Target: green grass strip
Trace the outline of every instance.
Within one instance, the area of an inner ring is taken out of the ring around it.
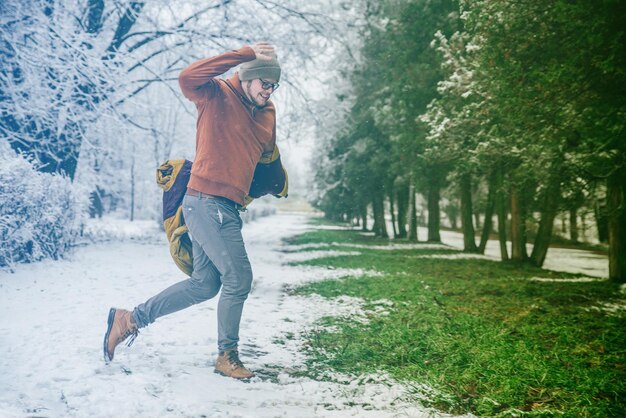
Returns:
[[[348,318],[327,317],[308,335],[308,374],[319,379],[329,370],[355,374],[365,374],[383,371],[417,388],[424,383],[436,390],[427,394],[426,405],[451,413],[471,413],[483,416],[556,416],[597,417],[626,416],[626,327],[624,311],[609,313],[595,308],[604,302],[625,304],[616,284],[606,281],[583,283],[530,281],[531,277],[573,278],[577,275],[553,272],[509,263],[486,260],[419,258],[424,255],[455,254],[450,250],[417,249],[369,250],[368,245],[385,245],[388,241],[347,230],[315,230],[289,240],[291,245],[308,244],[307,250],[316,249],[309,244],[322,243],[326,249],[350,250],[349,244],[358,244],[361,255],[315,259],[297,264],[376,270],[383,276],[329,280],[306,285],[294,290],[301,295],[315,293],[329,298],[345,295],[362,298],[370,303],[383,299],[394,302],[385,315],[371,314],[367,324]]]

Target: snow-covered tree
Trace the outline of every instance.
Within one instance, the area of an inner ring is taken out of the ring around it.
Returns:
[[[154,169],[163,159],[174,157],[193,158],[195,108],[180,95],[177,80],[179,72],[193,61],[259,41],[268,41],[276,45],[283,70],[282,87],[276,94],[279,142],[294,143],[308,138],[299,138],[316,122],[314,113],[308,105],[312,86],[323,92],[326,68],[336,54],[346,53],[346,40],[341,34],[351,23],[352,5],[325,0],[317,2],[294,0],[279,2],[268,0],[177,0],[173,1],[87,0],[79,2],[68,0],[36,0],[29,2],[7,0],[0,4],[0,139],[25,157],[38,171],[66,176],[72,181],[75,189],[91,198],[91,215],[117,210],[134,217],[139,211],[145,216],[156,217],[160,191],[153,185]],[[288,146],[280,148],[288,161]]]

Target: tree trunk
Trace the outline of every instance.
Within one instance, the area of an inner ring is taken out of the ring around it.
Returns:
[[[500,248],[501,258],[502,261],[506,261],[509,259],[507,246],[506,225],[507,212],[505,202],[505,194],[503,188],[503,176],[502,169],[498,170],[497,177],[496,207],[498,222],[498,232]]]
[[[522,211],[520,205],[520,198],[518,189],[514,186],[511,190],[510,202],[511,200],[511,239],[512,243],[511,254],[511,260],[516,261],[523,261],[523,253],[522,249],[525,244],[522,240],[523,235],[522,232]]]
[[[622,168],[610,176],[607,180],[608,237],[609,245],[609,279],[622,283],[626,282],[626,169]]]
[[[530,201],[529,200],[529,196],[535,191],[528,190],[528,187],[522,187],[520,197],[519,203],[520,219],[519,227],[520,233],[520,247],[522,260],[525,262],[528,261],[529,257],[527,250],[527,241],[528,241],[526,224],[527,214],[527,207],[526,202]]]
[[[409,188],[403,185],[403,186],[398,188],[397,193],[397,222],[398,238],[406,238],[407,234],[406,226],[407,220],[407,209],[409,202]]]
[[[450,225],[451,229],[456,230],[458,230],[457,219],[456,213],[452,214],[452,215],[447,213],[448,217],[449,217]]]
[[[543,265],[551,240],[555,218],[557,214],[560,192],[560,183],[558,178],[549,179],[549,182],[544,199],[544,206],[541,215],[538,231],[530,258],[530,262],[534,265],[540,267]]]
[[[374,232],[379,236],[384,238],[388,238],[388,236],[384,214],[384,195],[381,191],[377,193],[375,193],[372,202],[373,206],[374,218]]]
[[[428,241],[433,242],[441,242],[440,233],[440,190],[441,188],[439,178],[430,180],[428,192]]]
[[[409,215],[408,224],[409,222],[408,240],[414,242],[418,241],[417,224],[416,196],[414,181],[413,176],[411,176],[411,180],[409,188]]]
[[[570,239],[573,243],[577,243],[578,241],[578,233],[577,212],[577,208],[571,208],[569,212],[570,235]]]
[[[605,203],[598,199],[594,208],[594,213],[595,215],[598,234],[598,238],[599,242],[604,243],[608,243],[608,230],[607,209]]]
[[[481,238],[478,250],[479,254],[484,254],[486,246],[490,236],[493,225],[493,215],[495,204],[495,187],[496,187],[494,175],[491,175],[488,184],[488,194],[486,206],[485,211],[485,216],[482,229]]]
[[[586,212],[584,211],[580,213],[581,222],[581,226],[580,231],[582,240],[585,241],[587,240],[587,229],[586,216]]]
[[[464,241],[464,252],[477,252],[478,249],[475,242],[475,232],[473,224],[473,214],[471,178],[470,173],[466,173],[461,176],[460,181],[461,207],[461,218]]]
[[[380,233],[380,225],[378,221],[379,220],[378,207],[376,203],[376,197],[372,195],[372,201],[371,199],[372,206],[373,220],[372,231],[375,235],[379,235]]]
[[[360,209],[360,214],[362,221],[362,231],[366,231],[368,230],[367,213],[367,204],[363,204]]]
[[[456,216],[450,216],[450,227],[456,231],[459,227],[457,223]],[[463,223],[463,220],[461,220],[461,223]]]
[[[88,211],[90,218],[96,218],[94,217],[102,218],[104,211],[104,205],[102,199],[104,192],[105,191],[98,186],[96,186],[96,190],[90,193],[89,202],[90,202]]]
[[[396,228],[396,220],[394,200],[394,193],[393,186],[390,186],[389,199],[390,207],[391,221],[393,233],[394,238],[398,236],[398,232]]]

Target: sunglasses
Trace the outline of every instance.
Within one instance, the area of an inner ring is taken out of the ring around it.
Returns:
[[[264,90],[270,90],[274,91],[279,88],[279,83],[272,83],[262,80],[264,79],[259,79],[261,83],[261,88]]]

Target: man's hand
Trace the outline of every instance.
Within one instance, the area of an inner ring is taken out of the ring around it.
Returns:
[[[257,59],[265,61],[269,61],[276,55],[274,46],[269,43],[265,42],[260,42],[250,46],[255,53]]]

